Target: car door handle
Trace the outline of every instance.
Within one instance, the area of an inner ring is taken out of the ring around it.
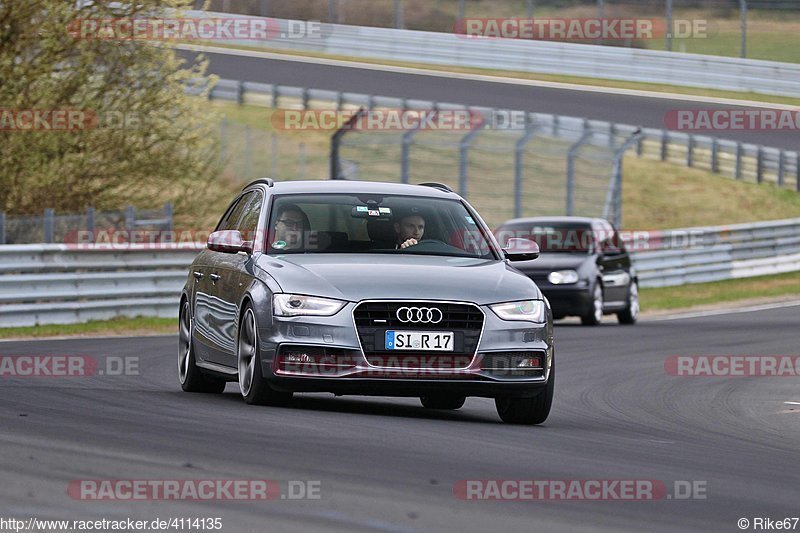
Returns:
[[[196,271],[194,272],[193,273],[194,277],[198,280],[202,279],[204,276],[205,275],[201,272]]]
[[[210,277],[213,282],[215,282],[221,279],[221,276],[217,274],[211,274]]]

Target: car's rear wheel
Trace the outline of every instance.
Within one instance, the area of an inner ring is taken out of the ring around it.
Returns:
[[[640,308],[638,289],[638,285],[636,281],[632,280],[629,289],[628,305],[626,309],[618,313],[618,320],[620,324],[631,325],[635,324],[639,316]]]
[[[581,317],[581,321],[583,325],[589,325],[593,326],[598,325],[602,322],[604,301],[603,296],[603,289],[601,283],[597,281],[593,290],[591,304],[586,314]]]
[[[237,349],[238,371],[238,378],[241,394],[247,404],[262,405],[285,405],[292,399],[292,392],[277,391],[271,388],[267,381],[263,378],[259,354],[257,322],[252,308],[249,304],[245,309],[239,327]]]
[[[178,365],[178,376],[182,389],[187,392],[220,393],[224,391],[226,383],[224,380],[213,378],[204,374],[196,365],[193,347],[192,334],[191,312],[190,303],[186,299],[181,305],[179,321],[179,342]]]
[[[434,395],[420,396],[421,404],[426,408],[430,409],[447,410],[456,410],[460,408],[464,405],[466,398],[463,396],[456,396],[450,395],[436,394]]]
[[[495,403],[498,414],[503,422],[512,424],[529,425],[542,424],[548,417],[551,409],[554,391],[555,373],[555,366],[554,362],[550,372],[549,380],[546,386],[537,396],[530,398],[511,398],[503,397],[495,398]]]

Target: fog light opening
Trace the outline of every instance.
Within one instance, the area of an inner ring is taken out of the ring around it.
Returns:
[[[517,368],[541,368],[541,360],[537,356],[532,358],[527,358],[523,359],[518,363]]]

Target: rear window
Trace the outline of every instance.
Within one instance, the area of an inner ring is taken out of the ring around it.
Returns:
[[[522,238],[535,241],[539,246],[541,252],[552,253],[580,253],[587,254],[594,250],[595,244],[595,236],[591,225],[579,223],[520,223],[501,226],[495,233],[500,245],[505,247],[510,238]]]

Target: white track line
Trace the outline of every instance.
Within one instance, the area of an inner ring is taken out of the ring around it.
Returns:
[[[800,402],[796,402],[786,401],[788,402],[784,402],[784,404],[793,405],[800,405]]]
[[[430,69],[385,65],[346,60],[300,56],[271,52],[246,50],[200,45],[176,45],[175,48],[182,50],[286,61],[379,71],[424,76],[496,83],[512,85],[540,87],[591,93],[600,93],[668,100],[677,100],[701,103],[758,108],[797,110],[798,106],[753,101],[663,92],[628,89],[524,79],[519,78],[441,71]]]
[[[783,302],[738,308],[713,310],[681,313],[659,317],[648,318],[641,321],[652,322],[678,320],[713,316],[754,312],[791,307],[800,306],[800,301],[792,301],[790,302]]]

